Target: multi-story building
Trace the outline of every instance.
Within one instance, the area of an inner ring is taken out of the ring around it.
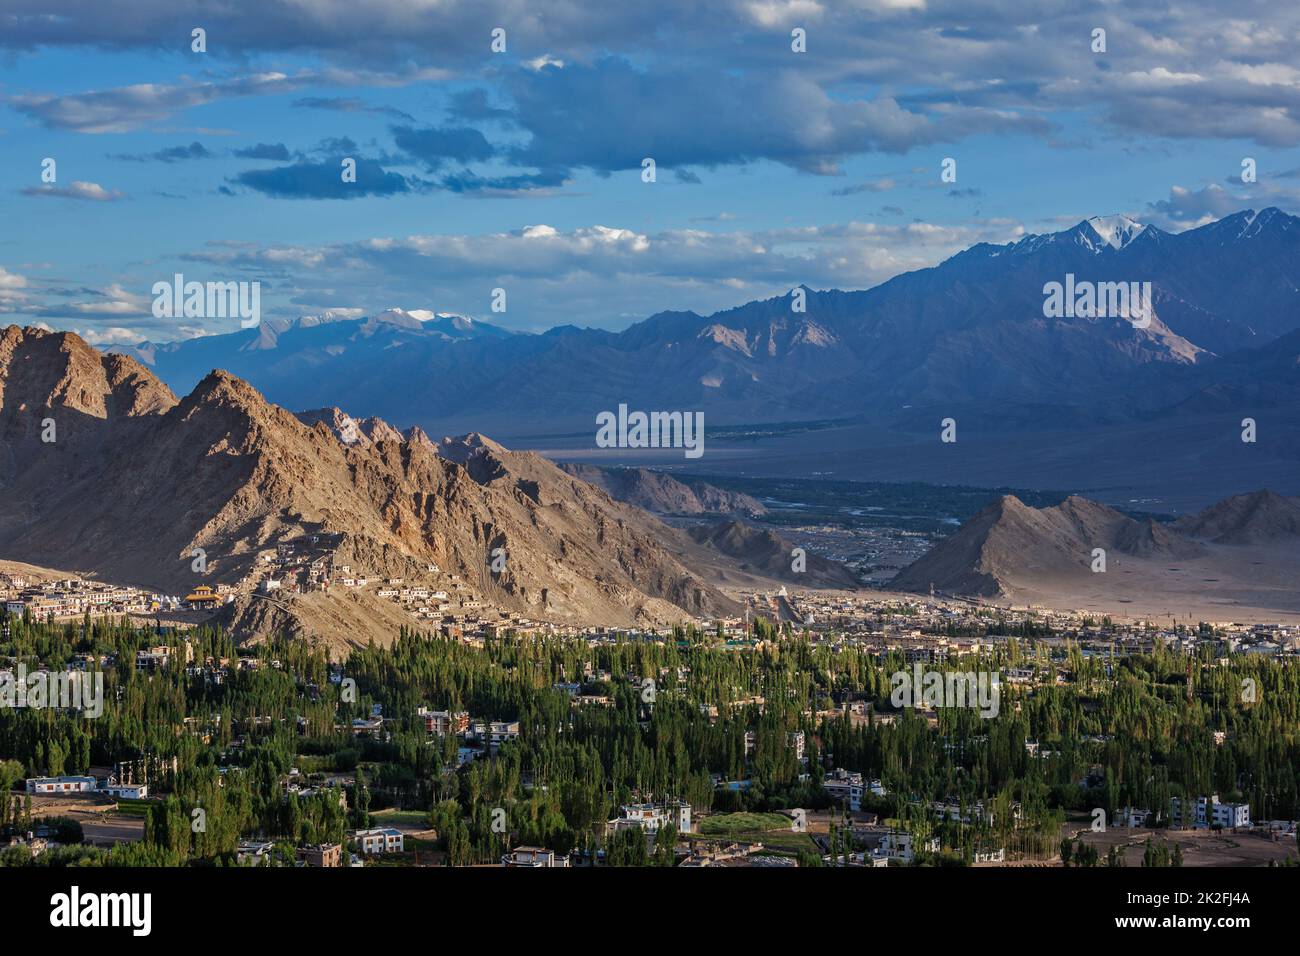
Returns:
[[[342,866],[342,845],[337,843],[324,843],[317,845],[307,845],[296,849],[296,859],[305,866],[315,867],[336,868]]]
[[[911,833],[904,831],[892,831],[883,835],[877,850],[873,851],[873,855],[904,864],[911,864],[917,852],[926,852],[935,853],[939,851],[939,840],[936,836],[926,840],[916,840]]]
[[[468,712],[435,711],[422,707],[417,712],[424,720],[427,732],[438,736],[457,735],[465,732],[469,726],[469,716]]]
[[[520,734],[520,721],[499,721],[475,720],[470,723],[469,731],[471,735],[486,744],[491,752],[496,752],[502,744],[517,739]]]
[[[1177,825],[1199,828],[1220,827],[1229,828],[1250,826],[1250,812],[1248,803],[1221,803],[1218,794],[1205,797],[1199,797],[1186,803],[1178,797],[1171,798],[1171,820]]]
[[[793,748],[796,760],[803,761],[805,756],[806,740],[806,733],[802,730],[796,730],[787,735],[788,744]]]
[[[363,854],[370,855],[389,853],[400,853],[404,851],[404,837],[401,831],[390,827],[353,831],[351,836]]]
[[[850,811],[859,811],[864,790],[863,777],[861,773],[848,771],[838,768],[823,779],[823,788],[830,798],[846,806]]]

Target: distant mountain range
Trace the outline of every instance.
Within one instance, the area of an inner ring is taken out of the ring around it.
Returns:
[[[1014,428],[1041,421],[1099,423],[1155,416],[1183,416],[1300,402],[1300,220],[1275,208],[1243,211],[1177,235],[1121,217],[1092,218],[1059,233],[1029,236],[1008,245],[978,244],[934,267],[907,273],[865,291],[816,291],[800,287],[806,311],[794,311],[796,292],[707,316],[686,312],[661,312],[619,333],[565,326],[540,334],[517,334],[463,317],[391,310],[366,318],[327,314],[168,345],[145,343],[126,350],[179,392],[191,389],[213,368],[226,369],[289,408],[340,406],[404,426],[489,428],[517,435],[591,428],[596,414],[625,402],[634,408],[703,410],[710,425],[859,417],[933,429],[934,410],[982,409],[987,419]],[[1123,317],[1045,317],[1044,285],[1073,282],[1151,282],[1152,321],[1142,329]]]

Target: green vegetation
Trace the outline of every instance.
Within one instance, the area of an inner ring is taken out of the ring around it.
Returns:
[[[708,836],[716,835],[734,837],[737,833],[756,832],[771,830],[791,830],[791,818],[785,815],[772,813],[756,813],[739,812],[735,813],[714,815],[703,820],[698,828],[701,835]]]
[[[1187,699],[1187,657],[1166,651],[1107,661],[1029,641],[1003,641],[991,657],[963,662],[963,671],[1030,665],[1064,674],[1064,683],[1002,688],[1001,711],[990,720],[969,709],[941,709],[933,726],[909,709],[892,722],[851,722],[838,705],[855,698],[888,712],[889,676],[905,666],[898,656],[814,645],[798,635],[767,634],[764,644],[720,648],[714,637],[685,629],[664,642],[620,641],[591,645],[575,639],[523,636],[491,640],[483,650],[403,630],[391,648],[356,648],[333,674],[323,651],[304,642],[274,641],[248,650],[245,668],[227,637],[217,631],[191,631],[194,661],[229,659],[229,671],[185,670],[181,638],[104,620],[52,625],[14,619],[0,655],[61,668],[78,654],[105,655],[105,714],[95,721],[52,710],[0,710],[0,780],[10,798],[0,800],[0,827],[24,821],[25,798],[10,789],[25,775],[75,773],[128,761],[149,777],[151,800],[120,802],[124,813],[145,811],[145,840],[109,851],[76,846],[41,854],[35,864],[232,865],[238,842],[256,837],[286,845],[344,841],[346,829],[391,821],[429,826],[439,855],[452,865],[493,862],[514,845],[536,845],[628,865],[672,863],[671,847],[604,831],[622,803],[683,798],[692,804],[701,833],[751,841],[814,858],[813,843],[775,810],[830,807],[821,780],[834,767],[880,779],[889,794],[863,804],[922,838],[939,837],[942,851],[931,863],[966,862],[977,849],[1004,847],[1009,855],[1052,856],[1060,850],[1060,827],[1067,813],[1138,806],[1166,815],[1170,796],[1213,793],[1248,801],[1257,819],[1300,816],[1300,670],[1252,655],[1194,659],[1195,689]],[[521,737],[462,765],[459,738],[431,738],[416,710],[422,706],[520,723]],[[556,683],[589,683],[604,679],[613,705],[577,705]],[[135,650],[165,641],[177,649],[171,664],[153,673],[135,670]],[[940,799],[993,814],[964,825],[939,819],[928,804]],[[378,706],[386,719],[380,738],[354,737],[350,723]],[[807,765],[796,761],[789,735],[805,733]],[[334,677],[355,681],[356,699],[346,702]],[[1242,702],[1242,680],[1256,681],[1256,702]],[[1049,758],[1029,756],[1026,739],[1055,754]],[[657,683],[653,704],[640,691],[647,676]],[[292,768],[310,794],[286,788]],[[747,780],[748,790],[715,786]],[[846,829],[833,849],[845,850]]]

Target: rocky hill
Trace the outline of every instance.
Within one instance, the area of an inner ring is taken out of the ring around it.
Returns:
[[[1300,501],[1263,490],[1228,498],[1196,514],[1168,523],[1134,519],[1106,506],[1075,496],[1054,507],[1035,509],[1008,495],[991,503],[917,561],[901,571],[889,585],[899,590],[925,593],[932,587],[944,594],[1011,600],[1110,613],[1129,607],[1150,614],[1202,615],[1202,619],[1236,620],[1238,615],[1300,614],[1300,595],[1293,584],[1300,571]],[[1094,548],[1106,551],[1105,574],[1094,571]]]
[[[74,335],[8,327],[0,338],[0,557],[51,567],[75,569],[176,593],[200,583],[248,583],[258,551],[307,533],[336,535],[353,566],[395,577],[431,562],[464,578],[484,599],[538,619],[615,625],[654,624],[734,610],[735,606],[663,548],[657,535],[671,529],[531,453],[513,453],[477,435],[435,444],[417,430],[404,436],[378,420],[357,421],[333,409],[296,416],[266,401],[253,387],[225,371],[212,371],[180,400],[131,357],[100,354]],[[195,548],[206,553],[207,575],[201,578],[190,567]],[[503,549],[506,564],[496,573],[490,566],[495,549]],[[43,424],[52,422],[53,441],[42,441]]]
[[[792,544],[771,530],[752,527],[740,521],[732,520],[709,526],[695,526],[688,532],[693,541],[732,559],[740,570],[808,587],[853,588],[860,586],[856,577],[845,565],[811,554],[805,554],[803,571],[793,571]]]
[[[740,514],[755,516],[765,513],[766,509],[758,500],[749,495],[720,488],[700,480],[680,480],[662,472],[641,468],[607,468],[575,463],[564,463],[559,466],[567,473],[599,487],[615,498],[651,512],[669,515]]]
[[[950,536],[897,575],[889,585],[900,590],[924,592],[931,588],[950,594],[992,596],[1007,594],[1026,582],[1047,577],[1091,572],[1094,548],[1119,555],[1193,558],[1205,552],[1200,544],[1152,521],[1139,521],[1101,504],[1074,495],[1054,507],[1036,509],[1026,505],[1013,495],[1006,495],[982,509]]]
[[[1265,489],[1225,499],[1196,515],[1177,520],[1172,526],[1182,533],[1222,544],[1245,545],[1296,538],[1300,538],[1300,499],[1280,495]]]

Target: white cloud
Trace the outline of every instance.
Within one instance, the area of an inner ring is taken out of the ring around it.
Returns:
[[[31,309],[31,314],[60,318],[77,318],[94,320],[131,318],[140,319],[151,317],[151,298],[141,293],[131,292],[118,283],[114,283],[101,290],[81,290],[92,293],[92,297],[79,301],[48,303]]]
[[[126,198],[123,193],[106,189],[98,183],[83,181],[74,181],[67,187],[52,185],[25,188],[21,191],[23,195],[35,197],[62,198],[102,202],[108,202]]]
[[[711,312],[784,291],[801,282],[820,288],[865,288],[907,270],[930,266],[978,241],[1007,242],[1024,234],[1018,222],[998,221],[956,225],[913,223],[898,225],[864,222],[758,230],[673,229],[651,232],[599,224],[565,230],[544,223],[498,233],[394,236],[310,246],[217,243],[184,255],[186,262],[203,262],[227,279],[264,281],[263,313],[286,317],[314,311],[351,309],[370,314],[394,305],[473,316],[516,329],[540,330],[569,323],[614,328],[669,308]],[[499,314],[489,312],[490,290],[498,286],[508,290],[509,311]]]
[[[277,95],[323,85],[339,85],[388,87],[446,78],[451,74],[444,70],[432,68],[390,72],[339,70],[307,70],[292,74],[275,71],[256,72],[212,82],[184,81],[172,84],[144,83],[115,88],[63,95],[41,93],[15,94],[5,99],[9,106],[50,128],[67,129],[90,134],[121,133],[155,124],[189,108],[231,98]]]
[[[4,267],[0,267],[0,309],[13,310],[26,302],[27,279],[22,275],[7,271]]]

